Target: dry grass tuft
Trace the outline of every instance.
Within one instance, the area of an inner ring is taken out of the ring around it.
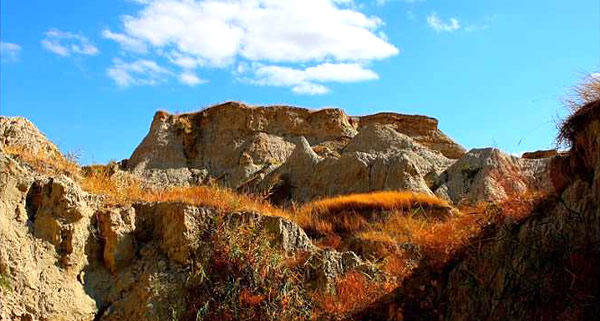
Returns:
[[[572,97],[565,99],[565,104],[572,114],[558,125],[559,132],[557,139],[557,144],[571,146],[575,141],[575,137],[576,133],[582,130],[591,120],[600,118],[600,76],[596,74],[585,77],[582,84],[574,87]]]
[[[428,219],[445,216],[449,213],[451,206],[446,202],[432,195],[402,191],[383,191],[363,194],[354,194],[327,198],[307,204],[295,213],[294,219],[311,234],[318,235],[345,234],[356,234],[369,229],[375,222],[384,221],[397,216],[422,216]]]
[[[258,212],[264,215],[291,217],[288,213],[259,198],[243,194],[238,194],[229,189],[215,186],[170,187],[163,189],[158,189],[146,186],[134,175],[122,172],[112,175],[104,171],[94,171],[89,176],[84,176],[80,183],[83,189],[91,193],[104,195],[110,204],[130,204],[136,202],[180,202],[192,205],[211,207],[223,212],[244,211]]]
[[[329,315],[334,315],[342,317],[347,317],[353,313],[363,310],[374,302],[383,295],[390,293],[395,286],[386,282],[377,282],[380,280],[373,280],[368,278],[363,274],[357,271],[350,271],[336,282],[336,291],[333,293],[315,293],[314,301],[318,303],[319,312]]]
[[[378,192],[346,195],[323,199],[309,204],[308,208],[312,213],[320,215],[334,215],[341,212],[350,211],[364,212],[365,211],[391,211],[421,207],[429,208],[438,207],[449,207],[448,203],[434,196],[426,194],[406,191],[382,191]]]
[[[582,106],[595,101],[600,100],[600,73],[596,73],[594,74],[590,74],[584,77],[583,82],[577,86],[573,87],[571,96],[563,101],[569,109],[574,112],[580,109]]]
[[[14,145],[3,147],[4,152],[9,155],[15,156],[20,158],[39,172],[50,175],[66,175],[71,176],[79,174],[79,167],[75,161],[60,154],[49,152],[47,148],[40,148],[38,152],[34,152],[26,146]]]

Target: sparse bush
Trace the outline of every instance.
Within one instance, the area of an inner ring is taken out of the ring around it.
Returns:
[[[187,311],[184,320],[309,320],[312,307],[311,298],[304,285],[302,260],[289,259],[272,246],[270,236],[263,231],[250,224],[233,229],[228,228],[220,222],[215,222],[215,230],[208,241],[211,250],[209,254],[204,253],[193,266],[198,267],[190,279],[187,292]]]
[[[0,288],[2,288],[8,291],[12,291],[12,285],[9,276],[3,273],[0,273]]]

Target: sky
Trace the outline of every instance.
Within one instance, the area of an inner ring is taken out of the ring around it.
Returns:
[[[553,147],[557,120],[567,112],[561,102],[584,76],[600,72],[600,2],[595,0],[258,0],[2,0],[0,30],[0,115],[28,117],[63,151],[79,154],[81,163],[100,163],[128,158],[147,133],[155,111],[186,112],[231,100],[257,105],[285,104],[312,108],[341,107],[350,115],[364,115],[383,111],[433,116],[438,119],[440,129],[466,148],[496,147],[513,154]]]

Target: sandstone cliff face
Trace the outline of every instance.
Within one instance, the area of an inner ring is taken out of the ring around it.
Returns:
[[[457,159],[463,156],[466,151],[460,146],[438,129],[438,121],[431,117],[416,115],[405,115],[393,113],[379,113],[374,115],[364,116],[359,118],[359,130],[372,124],[391,125],[395,130],[412,138],[420,144],[432,150],[441,152],[445,156],[450,159]]]
[[[435,178],[453,162],[440,154],[432,151],[417,143],[409,137],[399,133],[389,126],[374,125],[364,128],[343,148],[339,157],[322,158],[315,153],[307,141],[301,138],[288,161],[265,177],[259,190],[268,191],[281,197],[284,193],[280,189],[288,189],[286,197],[290,200],[305,201],[322,197],[351,193],[362,193],[380,190],[409,190],[417,192],[430,193],[428,178]]]
[[[371,162],[377,158],[376,153],[391,149],[398,151],[397,143],[390,137],[380,140],[378,150],[365,150],[364,145],[370,143],[373,130],[368,128],[383,126],[388,129],[386,135],[390,136],[390,128],[402,146],[421,145],[420,151],[427,150],[427,162],[434,158],[434,164],[426,167],[448,166],[449,160],[464,155],[464,149],[455,143],[437,129],[437,120],[422,116],[411,116],[388,113],[362,117],[350,117],[339,109],[310,110],[301,108],[280,106],[266,107],[252,107],[239,103],[232,102],[219,105],[193,114],[175,115],[159,112],[155,116],[148,135],[129,159],[128,168],[147,177],[186,184],[204,180],[210,176],[224,185],[236,188],[251,182],[255,183],[289,160],[301,137],[333,166],[338,173],[341,163],[365,168],[356,171],[368,171]],[[324,196],[333,193],[346,193],[384,188],[385,184],[381,183],[371,186],[367,179],[356,182],[357,187],[345,189],[341,187],[329,193],[323,190],[333,186],[322,186],[320,190]],[[410,159],[414,163],[422,163],[423,159]],[[413,185],[424,188],[425,184],[418,182]]]

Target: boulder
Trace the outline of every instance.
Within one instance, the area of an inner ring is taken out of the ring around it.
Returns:
[[[441,174],[434,189],[435,194],[456,204],[464,202],[470,203],[503,201],[530,192],[539,192],[552,193],[554,189],[551,182],[549,172],[550,159],[523,159],[503,153],[494,147],[484,149],[473,149],[466,154]]]

